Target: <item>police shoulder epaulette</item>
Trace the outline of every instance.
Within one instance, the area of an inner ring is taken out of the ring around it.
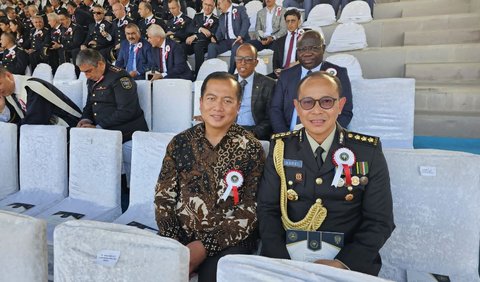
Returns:
[[[291,136],[295,136],[299,135],[300,131],[301,130],[293,130],[295,131],[291,131],[279,133],[272,135],[271,139],[274,140],[276,139],[283,138]]]
[[[368,144],[373,146],[377,146],[378,145],[379,137],[371,136],[359,133],[353,132],[346,132],[346,137],[347,139],[362,143]]]
[[[113,65],[110,65],[110,69],[115,72],[120,72],[122,69]]]

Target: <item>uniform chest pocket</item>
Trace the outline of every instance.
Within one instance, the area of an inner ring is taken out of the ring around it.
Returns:
[[[285,167],[285,174],[286,178],[287,190],[291,189],[295,190],[298,195],[301,196],[301,195],[305,196],[306,191],[305,186],[306,180],[306,173],[305,169],[299,168],[289,167]]]
[[[102,89],[98,90],[94,90],[94,91],[92,94],[92,99],[93,101],[102,102],[113,101],[114,97],[111,94],[110,90],[106,89]]]

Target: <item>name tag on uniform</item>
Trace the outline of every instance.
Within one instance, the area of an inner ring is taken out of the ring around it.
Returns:
[[[291,167],[302,168],[303,166],[303,162],[304,161],[300,160],[284,159],[283,165],[286,167]]]

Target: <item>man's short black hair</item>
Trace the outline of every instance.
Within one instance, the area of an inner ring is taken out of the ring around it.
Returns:
[[[313,78],[322,78],[331,82],[336,85],[338,91],[339,97],[340,98],[344,97],[343,96],[342,91],[343,93],[341,82],[338,77],[327,72],[323,71],[316,71],[304,77],[300,82],[297,87],[297,93],[296,97],[298,98],[299,97],[299,93],[300,87],[304,84],[306,80],[309,80]]]
[[[58,15],[62,15],[66,17],[67,18],[71,19],[71,17],[69,13],[67,12],[69,11],[64,10],[60,10],[58,13]]]
[[[242,88],[240,84],[236,78],[231,74],[227,72],[213,72],[206,77],[201,87],[201,97],[203,98],[205,91],[207,85],[210,80],[232,80],[236,86],[236,92],[238,101],[241,102],[243,93],[242,92]]]
[[[296,16],[299,21],[301,19],[301,15],[299,11],[296,9],[290,9],[289,11],[288,9],[284,15],[285,21],[287,17],[288,16],[292,16],[290,15]]]
[[[6,25],[9,25],[9,20],[6,16],[4,17],[0,17],[0,23],[2,23]]]

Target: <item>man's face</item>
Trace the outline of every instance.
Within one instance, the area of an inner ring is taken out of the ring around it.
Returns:
[[[35,18],[33,21],[33,24],[36,29],[38,29],[38,30],[43,28],[44,27],[44,23],[43,19],[39,18]]]
[[[300,25],[300,21],[296,16],[292,15],[288,15],[285,20],[286,22],[287,28],[289,32],[293,32],[293,31],[297,30]]]
[[[0,24],[0,29],[4,32],[8,32],[9,30],[9,24],[1,23]]]
[[[10,26],[10,30],[13,32],[17,32],[17,24],[16,26],[14,22],[10,22],[9,24]]]
[[[122,19],[125,15],[126,14],[125,9],[122,4],[116,3],[118,4],[114,4],[112,9],[113,13],[117,19]]]
[[[1,37],[0,35],[0,39],[1,47],[4,48],[9,48],[10,43],[6,36],[2,35]]]
[[[237,114],[240,108],[240,102],[237,97],[236,91],[235,82],[231,80],[225,80],[211,79],[208,83],[205,89],[203,97],[200,100],[200,109],[202,118],[205,123],[206,130],[211,129],[227,131],[237,118]]]
[[[59,15],[59,20],[61,24],[63,27],[67,28],[70,24],[69,18],[67,18],[67,17],[63,15]]]
[[[103,20],[105,15],[104,16],[104,12],[102,8],[97,8],[97,7],[93,9],[93,13],[94,19],[96,22],[99,22]]]
[[[173,16],[178,16],[180,13],[180,8],[176,1],[172,1],[171,3],[168,3],[168,6],[169,10]]]
[[[103,75],[106,66],[104,62],[100,61],[99,61],[96,68],[93,65],[85,64],[79,66],[80,71],[84,73],[87,78],[94,81],[98,81]]]
[[[297,56],[301,65],[307,69],[312,69],[318,66],[323,60],[324,46],[322,46],[320,41],[310,36],[304,36],[298,41],[297,46]]]
[[[91,0],[85,0],[83,1],[84,5],[89,6],[94,2]]]
[[[28,7],[27,10],[28,8],[28,12],[30,16],[32,16],[36,15],[36,12],[33,7]]]
[[[218,0],[217,5],[220,10],[222,13],[226,13],[228,10],[230,6],[230,2],[229,2],[226,0]]]
[[[243,46],[239,48],[238,47],[235,59],[238,72],[238,73],[242,78],[246,78],[250,76],[255,70],[255,68],[258,63],[258,59],[256,58],[254,50],[252,50],[252,47],[248,46]]]
[[[51,18],[48,18],[48,23],[51,28],[55,28],[58,24],[58,23],[55,19]]]
[[[274,6],[275,4],[275,0],[265,0],[265,5],[270,8]]]
[[[215,4],[213,0],[204,0],[202,4],[202,7],[205,15],[210,15],[212,13],[215,6]]]
[[[67,10],[70,15],[73,15],[75,11],[75,8],[73,6],[69,5],[67,5]]]
[[[148,9],[146,9],[144,4],[143,3],[142,1],[139,5],[138,10],[139,15],[143,18],[147,18],[149,15],[150,14]]]
[[[7,12],[7,15],[9,19],[15,19],[17,15],[16,16],[16,12],[13,10],[11,10]]]
[[[13,75],[10,73],[6,73],[4,74],[6,75],[0,76],[0,96],[5,97],[9,96],[13,94],[15,90],[15,84]]]
[[[346,101],[346,98],[339,98],[338,90],[333,82],[324,78],[313,77],[307,80],[299,89],[298,98],[294,100],[294,104],[300,119],[307,131],[316,141],[320,143],[324,141],[335,127],[336,121],[338,116],[341,112]],[[316,100],[312,109],[306,111],[301,105],[301,101],[306,98],[320,99],[322,98],[327,99],[334,98],[333,105],[331,109],[323,109]]]
[[[130,42],[128,43],[134,44],[138,43],[140,38],[140,34],[138,32],[135,28],[125,28],[126,39]]]
[[[151,47],[155,47],[160,48],[163,43],[163,38],[159,36],[153,36],[149,33],[147,31],[148,39],[147,41],[153,46]]]

